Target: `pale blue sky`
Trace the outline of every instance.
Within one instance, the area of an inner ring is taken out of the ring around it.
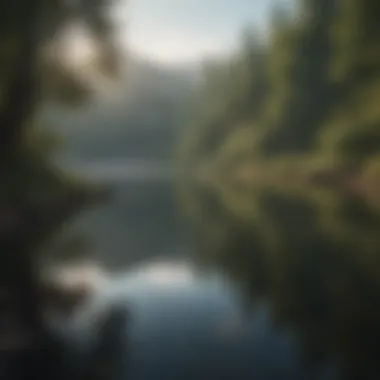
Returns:
[[[124,10],[120,9],[120,17],[128,20],[128,27],[125,36],[129,46],[140,54],[167,63],[173,63],[194,62],[208,55],[218,55],[228,53],[236,44],[240,32],[245,25],[250,24],[264,27],[268,17],[269,10],[276,0],[128,0],[128,4]]]

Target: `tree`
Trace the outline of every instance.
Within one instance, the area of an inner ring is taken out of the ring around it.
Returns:
[[[334,56],[332,62],[331,76],[337,88],[337,96],[336,107],[329,117],[321,133],[320,146],[322,150],[328,150],[336,152],[355,164],[360,165],[380,150],[380,114],[378,110],[378,103],[380,91],[380,58],[377,47],[380,41],[380,31],[375,19],[380,12],[379,3],[370,0],[360,1],[350,0],[341,4],[339,13],[334,27],[332,40],[334,51]]]
[[[31,143],[30,132],[35,123],[38,110],[46,101],[59,98],[64,88],[71,91],[68,101],[77,94],[82,101],[90,91],[84,83],[53,55],[48,53],[61,35],[72,25],[81,23],[90,34],[96,47],[98,68],[102,71],[116,73],[119,59],[113,37],[112,20],[109,13],[110,2],[106,0],[82,0],[74,2],[62,0],[3,0],[0,5],[0,178],[1,185],[0,200],[0,250],[1,254],[0,285],[9,307],[20,319],[20,326],[34,332],[40,337],[44,329],[43,312],[45,307],[39,277],[40,258],[37,253],[42,244],[58,229],[65,220],[85,205],[98,199],[99,193],[90,194],[86,188],[71,181],[54,167],[45,152]],[[4,315],[4,318],[13,319],[12,315]]]
[[[330,80],[330,70],[332,53],[331,40],[331,29],[335,18],[337,7],[334,1],[320,1],[306,0],[302,2],[301,13],[288,27],[279,31],[274,44],[270,60],[282,71],[273,79],[269,110],[275,113],[275,117],[268,116],[269,121],[267,127],[268,135],[264,137],[263,150],[269,154],[303,153],[308,152],[314,148],[317,134],[335,100],[335,89]],[[286,57],[289,57],[290,61],[286,62]]]
[[[190,162],[193,157],[198,162],[209,158],[218,152],[233,135],[243,133],[248,128],[255,133],[255,124],[260,120],[264,107],[269,88],[268,67],[268,56],[266,47],[256,31],[248,27],[242,34],[239,49],[231,58],[214,62],[209,62],[204,68],[202,86],[196,94],[198,100],[191,115],[197,115],[191,122],[192,126],[188,128],[189,132],[184,138],[182,157],[186,156]],[[250,144],[253,148],[254,143]]]

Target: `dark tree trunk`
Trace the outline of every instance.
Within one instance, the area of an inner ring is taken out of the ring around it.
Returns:
[[[29,0],[22,3],[12,0],[5,0],[1,5],[1,10],[5,12],[9,25],[7,30],[7,23],[2,30],[3,38],[16,37],[17,43],[17,51],[12,58],[12,66],[9,72],[9,80],[4,85],[3,98],[0,108],[0,175],[3,181],[10,164],[19,153],[23,130],[31,119],[36,105],[37,95],[37,71],[39,44],[39,32],[41,4],[41,0]],[[38,335],[42,327],[40,312],[38,283],[37,272],[35,266],[36,262],[25,246],[22,235],[18,235],[20,225],[25,224],[22,213],[19,213],[18,205],[12,204],[11,194],[6,190],[7,182],[1,184],[5,191],[2,196],[0,210],[0,221],[10,217],[10,223],[5,222],[5,226],[0,224],[0,242],[1,266],[0,271],[1,311],[1,334],[5,333],[7,323],[19,324],[20,330],[33,331]],[[16,316],[17,323],[11,319]],[[3,334],[0,340],[6,340]]]
[[[20,43],[11,71],[11,77],[8,85],[4,92],[4,100],[0,110],[0,163],[4,164],[7,159],[17,148],[17,144],[20,140],[21,135],[26,123],[33,113],[35,107],[38,94],[37,87],[37,71],[39,44],[39,29],[41,12],[40,5],[41,0],[30,0],[23,3],[23,7],[17,10],[15,5],[11,5],[12,0],[5,0],[9,5],[4,8],[9,11],[11,18],[16,17],[21,21],[17,33]]]

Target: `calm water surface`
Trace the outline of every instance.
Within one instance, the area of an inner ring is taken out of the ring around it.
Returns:
[[[111,177],[115,195],[109,203],[83,216],[77,225],[96,249],[97,256],[115,273],[100,294],[100,302],[116,302],[128,305],[132,320],[125,330],[127,346],[122,378],[147,380],[154,379],[242,379],[375,379],[380,377],[378,362],[380,351],[380,218],[373,207],[363,201],[338,194],[284,194],[278,192],[227,187],[204,188],[197,186],[187,188],[189,210],[185,219],[178,204],[173,182],[169,177],[131,176],[123,175]]]

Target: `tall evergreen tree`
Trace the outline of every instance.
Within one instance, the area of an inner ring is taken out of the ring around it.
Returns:
[[[269,115],[269,121],[267,126],[268,134],[264,139],[263,150],[268,154],[301,153],[307,152],[314,148],[317,133],[333,103],[335,95],[335,90],[330,80],[330,70],[332,53],[331,40],[331,29],[338,9],[334,1],[326,0],[318,1],[306,0],[302,2],[300,15],[293,22],[289,30],[280,30],[280,34],[276,37],[279,42],[275,44],[271,59],[281,72],[272,84],[272,93],[269,108],[269,112],[275,112],[275,116]],[[277,50],[278,43],[285,44]],[[282,50],[284,55],[278,57]],[[286,62],[287,55],[291,61]],[[285,33],[284,40],[281,33]],[[285,65],[284,70],[280,65]]]
[[[40,258],[37,254],[39,248],[63,222],[89,201],[88,190],[77,186],[60,174],[43,151],[31,142],[30,136],[39,110],[46,100],[55,99],[64,89],[70,89],[71,96],[90,93],[83,82],[72,74],[67,66],[54,55],[47,53],[69,26],[80,23],[87,29],[97,47],[96,54],[99,68],[111,73],[117,71],[118,54],[114,43],[112,23],[109,12],[110,3],[106,0],[82,0],[73,2],[62,0],[3,0],[0,5],[0,181],[0,301],[5,308],[2,312],[2,320],[15,324],[13,331],[31,333],[36,360],[29,358],[32,369],[38,371],[42,358],[38,349],[49,350],[40,339],[44,331],[43,313],[45,308],[44,297],[39,275]],[[0,325],[0,342],[10,332]],[[41,377],[39,373],[28,373],[29,377]],[[61,75],[60,86],[53,79]],[[45,375],[55,377],[54,373]]]
[[[335,24],[333,38],[334,56],[331,74],[338,91],[336,108],[323,130],[320,149],[334,151],[342,155],[354,163],[359,164],[368,159],[371,155],[379,153],[380,145],[380,114],[378,104],[380,96],[380,56],[378,50],[380,39],[380,30],[376,20],[380,13],[380,8],[378,2],[369,0],[359,1],[352,0],[341,3],[339,15]]]

